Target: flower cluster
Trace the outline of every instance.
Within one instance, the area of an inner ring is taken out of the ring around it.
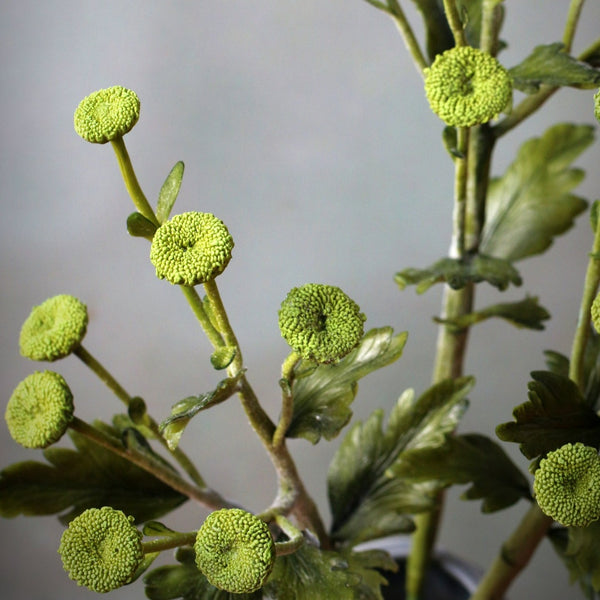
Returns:
[[[198,532],[194,547],[196,554],[196,564],[211,584],[220,589],[233,593],[250,593],[262,588],[271,573],[275,559],[275,545],[267,524],[259,518],[241,509],[221,509],[210,514]]]
[[[600,518],[600,457],[596,449],[580,443],[572,444],[568,443],[548,454],[546,458],[542,459],[535,475],[534,488],[538,504],[544,513],[563,525],[583,527]]]
[[[468,127],[485,123],[494,118],[508,106],[512,98],[512,81],[506,69],[490,54],[469,46],[463,46],[450,49],[441,54],[437,55],[431,67],[425,70],[425,91],[432,110],[449,126]]]
[[[175,216],[160,226],[154,234],[149,258],[156,268],[157,277],[166,279],[173,284],[192,286],[210,281],[223,272],[230,260],[234,242],[225,224],[212,214],[200,212],[187,212]]]
[[[133,518],[127,516],[122,512],[109,507],[87,509],[72,521],[62,535],[59,550],[64,568],[68,573],[70,578],[93,591],[103,593],[114,590],[130,582],[144,557],[141,540],[142,535],[133,524]]]
[[[279,312],[279,326],[281,334],[293,350],[299,353],[302,358],[320,363],[333,363],[349,353],[359,342],[363,336],[365,316],[360,312],[360,307],[338,287],[321,284],[306,284],[306,285],[292,289],[282,303]]]

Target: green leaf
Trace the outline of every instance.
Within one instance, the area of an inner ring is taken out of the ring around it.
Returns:
[[[377,409],[364,424],[356,423],[345,437],[332,460],[328,474],[328,495],[333,518],[331,535],[336,541],[352,544],[412,529],[412,521],[407,515],[431,509],[437,486],[406,481],[397,477],[390,477],[388,470],[401,458],[403,453],[411,449],[443,445],[446,435],[453,431],[467,407],[466,395],[474,383],[472,378],[460,378],[442,382],[432,387],[415,401],[413,390],[404,392],[391,412],[386,430],[382,427],[383,411]]]
[[[486,281],[501,290],[505,290],[511,283],[518,286],[522,283],[521,277],[516,269],[506,260],[480,254],[473,254],[462,259],[448,258],[443,258],[426,269],[409,268],[397,273],[395,277],[395,281],[402,291],[407,285],[416,285],[416,291],[420,294],[426,291],[433,285],[437,283],[445,282],[453,289],[461,289],[471,282],[476,283]]]
[[[66,523],[88,508],[111,506],[135,517],[137,522],[143,522],[166,514],[185,502],[187,498],[169,487],[144,470],[132,464],[128,461],[93,443],[74,431],[69,431],[70,436],[77,450],[53,447],[44,450],[44,456],[49,464],[33,461],[27,461],[11,465],[0,472],[0,515],[10,518],[18,515],[35,516],[63,513],[60,520]]]
[[[319,365],[316,369],[302,361],[296,369],[297,374],[292,386],[294,405],[293,417],[286,435],[293,438],[302,437],[316,444],[323,436],[329,440],[335,438],[350,419],[352,414],[350,406],[354,399],[357,391],[357,381],[372,372],[390,364],[401,356],[407,337],[406,332],[395,335],[391,327],[385,327],[368,331],[357,347],[337,363],[332,365]]]
[[[146,596],[151,600],[171,600],[179,598],[186,600],[259,600],[263,598],[261,590],[250,594],[233,594],[216,588],[210,584],[196,566],[194,550],[188,546],[177,549],[176,558],[181,564],[159,567],[147,574],[144,578]]]
[[[170,214],[179,192],[184,172],[184,162],[178,161],[170,172],[162,186],[158,198],[156,215],[159,223],[163,223],[168,220]]]
[[[537,371],[530,374],[534,380],[529,383],[528,401],[516,407],[513,412],[514,421],[502,424],[497,427],[496,433],[501,440],[519,443],[521,452],[528,458],[532,459],[545,454],[560,447],[566,443],[580,442],[595,447],[600,447],[600,419],[587,404],[576,386],[570,379],[549,371]]]
[[[379,587],[387,581],[376,569],[395,570],[396,565],[385,552],[377,551],[357,552],[347,551],[341,553],[319,549],[307,542],[297,551],[289,555],[278,557],[272,574],[265,588],[266,594],[278,600],[319,600],[323,599],[348,600],[384,600]]]
[[[555,87],[566,86],[587,89],[597,88],[600,83],[600,71],[583,62],[577,60],[564,51],[564,44],[559,42],[546,45],[537,46],[530,55],[523,62],[509,70],[516,88],[526,93],[531,94],[539,91],[541,85],[547,85]]]
[[[242,370],[236,377],[223,379],[219,382],[214,390],[197,396],[190,396],[178,402],[172,406],[171,415],[161,423],[159,428],[170,449],[173,450],[177,447],[184,430],[194,416],[204,410],[212,407],[230,398],[236,391],[239,380],[243,374]]]
[[[571,584],[578,581],[585,596],[591,599],[595,598],[593,591],[600,592],[600,522],[597,521],[584,528],[573,527],[550,529],[549,537],[557,553],[563,560],[569,571]]]
[[[542,137],[529,140],[522,145],[515,160],[501,178],[495,179],[490,183],[486,211],[486,220],[482,235],[480,252],[512,262],[542,252],[551,245],[554,236],[563,233],[573,225],[574,218],[586,208],[587,204],[584,200],[569,193],[584,177],[583,171],[569,168],[570,163],[593,141],[593,127],[559,123],[547,130]]]
[[[487,437],[477,434],[469,434],[458,436],[449,436],[443,446],[418,449],[403,453],[399,461],[389,469],[394,476],[420,482],[432,480],[446,486],[457,484],[471,484],[463,495],[463,499],[483,499],[482,511],[487,513],[503,509],[512,505],[522,498],[530,499],[529,482],[504,452],[500,446]]]
[[[130,235],[136,237],[143,237],[151,241],[156,230],[156,226],[139,212],[133,212],[128,216],[126,224],[127,224],[127,230]]]
[[[538,304],[537,298],[533,297],[528,297],[523,300],[515,303],[504,303],[496,304],[481,310],[452,319],[445,319],[435,318],[436,322],[448,325],[457,331],[465,329],[473,325],[493,317],[499,317],[518,327],[540,330],[544,329],[543,321],[549,319],[550,315],[545,308]]]
[[[233,361],[237,353],[237,348],[232,346],[223,346],[216,349],[211,356],[210,361],[213,367],[217,370],[222,370],[227,368]]]

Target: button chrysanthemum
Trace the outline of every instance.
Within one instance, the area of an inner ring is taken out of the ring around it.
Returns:
[[[17,385],[10,398],[5,413],[5,419],[11,435],[15,441],[27,448],[45,448],[60,439],[66,430],[73,417],[74,407],[72,394],[64,378],[57,373],[49,371],[32,373]]]
[[[40,305],[33,308],[29,316],[22,326],[20,334],[20,350],[22,355],[33,360],[42,361],[54,361],[69,355],[81,342],[85,335],[88,322],[87,306],[73,296],[62,294],[48,299]]]
[[[128,133],[138,121],[140,112],[140,101],[135,92],[121,86],[114,86],[106,89],[102,89],[92,93],[81,101],[74,114],[74,124],[75,130],[84,140],[94,143],[104,144]]]
[[[360,312],[360,307],[338,287],[313,283],[292,289],[282,303],[279,313],[279,326],[282,336],[294,351],[299,353],[302,358],[320,363],[333,363],[349,353],[360,341],[364,333],[365,316]]]
[[[569,443],[550,453],[540,461],[540,465],[535,474],[534,489],[538,504],[543,512],[562,525],[584,527],[600,518],[600,457],[596,449],[580,443],[573,444]]]
[[[234,593],[251,593],[264,586],[272,570],[275,559],[275,545],[267,524],[259,518],[241,509],[221,509],[210,514],[198,532],[194,547],[196,554],[196,564],[211,584],[222,590]]]
[[[431,67],[425,70],[425,92],[431,108],[445,123],[452,126],[467,127],[485,123],[496,117],[505,109],[512,99],[512,80],[507,70],[490,54],[469,46],[463,46],[450,49],[441,54],[437,55]]]
[[[229,263],[234,244],[233,239],[224,223],[212,214],[199,212],[187,212],[175,216],[163,224],[156,231],[151,244],[150,259],[156,269],[157,278],[166,279],[173,284],[180,284],[191,286],[211,281],[223,271]]]
[[[122,512],[109,507],[88,509],[72,521],[62,535],[59,550],[65,570],[71,579],[95,592],[104,593],[114,590],[130,582],[144,557],[141,540],[142,535],[133,524],[133,517],[128,517]]]

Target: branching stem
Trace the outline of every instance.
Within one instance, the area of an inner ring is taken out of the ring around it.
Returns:
[[[424,69],[428,67],[428,61],[426,60],[412,29],[398,0],[388,0],[388,12],[396,25],[402,36],[406,47],[422,77],[424,77]]]

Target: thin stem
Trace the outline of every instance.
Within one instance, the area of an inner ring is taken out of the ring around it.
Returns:
[[[454,200],[453,223],[453,231],[456,233],[453,235],[449,255],[454,258],[459,258],[464,255],[465,245],[465,229],[466,193],[468,166],[467,159],[469,132],[469,128],[459,127],[457,130],[457,150],[461,157],[455,159]]]
[[[502,20],[502,10],[500,5],[502,0],[483,0],[482,9],[481,25],[480,44],[480,49],[494,56],[498,53],[498,36],[500,27]]]
[[[119,137],[110,142],[116,154],[122,176],[129,194],[137,210],[145,217],[155,225],[160,226],[154,212],[144,194],[139,184],[123,139]]]
[[[171,488],[211,509],[216,509],[233,506],[213,490],[208,488],[201,489],[189,483],[183,479],[174,471],[170,469],[160,462],[151,458],[132,449],[125,448],[118,440],[108,435],[78,418],[74,417],[69,426],[73,430],[95,443],[148,472]]]
[[[412,29],[398,0],[388,0],[389,10],[387,10],[402,36],[406,47],[413,60],[418,71],[424,78],[424,71],[429,65],[421,49]]]
[[[444,8],[447,20],[455,40],[456,46],[466,46],[467,42],[462,21],[461,20],[455,0],[444,0]]]
[[[190,532],[188,533],[179,533],[163,537],[150,541],[146,541],[142,543],[142,549],[145,555],[172,549],[188,545],[192,545],[195,543],[197,532]]]
[[[600,38],[599,38],[585,49],[577,58],[581,61],[587,61],[591,57],[600,52]]]
[[[298,529],[282,515],[278,514],[273,518],[277,524],[281,529],[289,538],[289,540],[285,542],[277,542],[275,545],[276,555],[279,556],[289,555],[297,551],[304,544],[304,538],[302,532]]]
[[[564,45],[564,51],[569,53],[571,49],[582,8],[585,0],[571,0],[562,40]]]
[[[182,284],[181,289],[189,304],[203,329],[209,340],[215,349],[225,345],[223,338],[219,332],[215,327],[204,309],[203,303],[195,288],[183,285]]]
[[[282,390],[282,406],[280,419],[274,434],[272,442],[273,446],[277,447],[281,445],[285,439],[285,435],[291,423],[293,416],[293,397],[291,390],[293,384],[294,372],[295,366],[300,362],[301,358],[297,352],[293,351],[284,362],[282,366],[282,375],[280,383]]]

